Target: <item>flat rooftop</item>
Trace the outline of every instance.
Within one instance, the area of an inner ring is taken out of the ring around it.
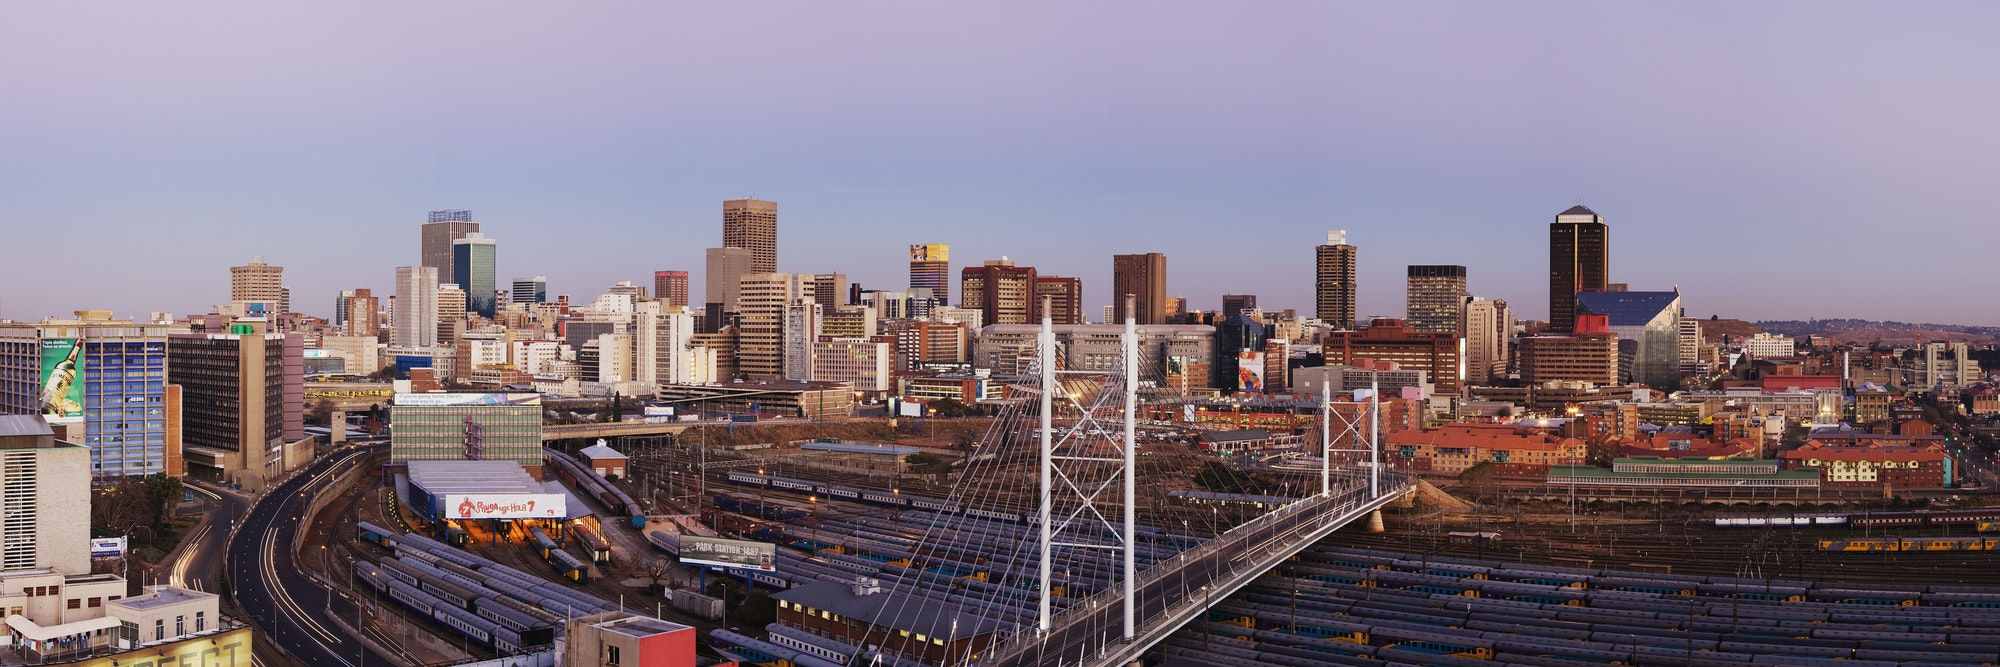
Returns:
[[[684,630],[688,630],[692,627],[649,617],[634,616],[626,618],[613,620],[597,624],[599,629],[633,637],[640,638]]]
[[[142,610],[175,605],[207,599],[218,598],[215,594],[200,592],[172,586],[154,586],[146,588],[149,593],[117,600],[109,603]]]
[[[408,461],[409,481],[433,495],[454,494],[544,494],[543,486],[525,471],[519,463],[509,460],[448,460],[426,461]]]
[[[923,450],[912,446],[876,444],[838,443],[809,443],[800,446],[800,450],[873,455],[900,456],[918,453]]]

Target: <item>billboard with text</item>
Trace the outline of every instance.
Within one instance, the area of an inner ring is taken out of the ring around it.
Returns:
[[[565,497],[560,494],[486,494],[468,495],[450,494],[445,496],[444,517],[451,520],[490,519],[560,519],[566,517]]]
[[[688,564],[695,564],[773,572],[775,568],[775,545],[768,543],[705,537],[683,534],[680,538],[680,562]]]
[[[83,345],[75,338],[52,338],[41,340],[40,406],[42,414],[51,418],[70,418],[83,416],[83,384],[82,380],[83,360],[81,356]]]

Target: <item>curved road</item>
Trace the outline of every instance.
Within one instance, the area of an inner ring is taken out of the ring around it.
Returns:
[[[349,620],[360,612],[347,598],[333,595],[297,568],[291,549],[299,524],[310,502],[332,478],[359,465],[387,448],[387,444],[354,447],[334,452],[274,488],[250,509],[228,545],[228,574],[236,600],[273,645],[307,665],[330,667],[359,667],[363,665],[397,665],[401,662],[372,652],[330,620],[330,613]]]
[[[199,591],[218,592],[224,590],[219,579],[222,575],[221,563],[230,531],[251,503],[246,499],[231,492],[217,492],[191,482],[185,487],[193,493],[208,498],[208,517],[186,540],[186,544],[161,574],[159,578],[170,584]]]

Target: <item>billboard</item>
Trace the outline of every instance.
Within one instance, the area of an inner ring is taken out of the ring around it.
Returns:
[[[1263,392],[1265,388],[1265,372],[1264,353],[1260,351],[1252,351],[1246,350],[1238,352],[1237,390],[1247,392]]]
[[[76,338],[53,338],[41,340],[41,383],[40,406],[42,414],[52,418],[68,418],[81,417],[83,408],[83,384],[82,380],[83,362],[81,355],[83,345]]]
[[[493,405],[540,405],[541,394],[536,393],[400,393],[395,396],[394,406],[420,406],[427,407]]]
[[[119,557],[124,555],[126,548],[126,538],[121,536],[112,538],[91,538],[90,543],[90,554],[92,558]]]
[[[775,572],[775,545],[766,543],[705,537],[683,534],[680,538],[680,559],[682,563],[755,570],[767,572]]]
[[[566,514],[565,496],[558,494],[494,494],[472,495],[449,494],[445,496],[444,518],[451,520],[486,519],[533,519],[564,518]]]
[[[948,261],[949,253],[949,244],[911,244],[910,249],[910,262],[941,262]]]

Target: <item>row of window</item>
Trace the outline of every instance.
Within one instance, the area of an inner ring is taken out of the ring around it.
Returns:
[[[808,617],[817,616],[824,620],[839,622],[845,622],[845,618],[828,610],[817,609],[798,603],[781,600],[777,603],[780,608],[799,612]],[[896,630],[900,637],[908,639],[913,637],[919,643],[928,643],[938,646],[944,646],[944,639],[939,637],[932,637],[922,633],[913,633],[908,630]]]

